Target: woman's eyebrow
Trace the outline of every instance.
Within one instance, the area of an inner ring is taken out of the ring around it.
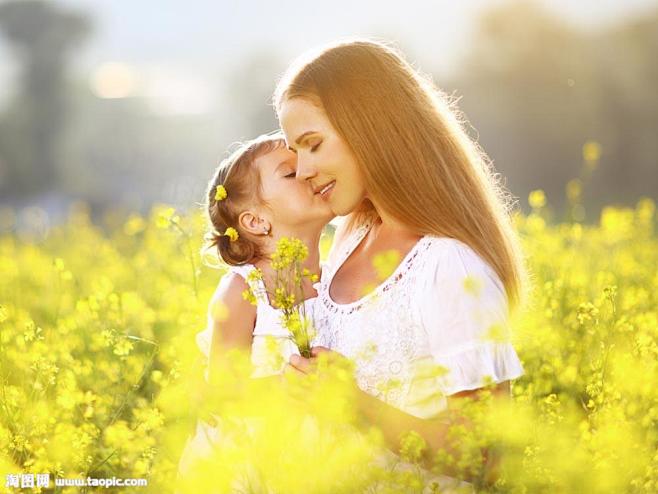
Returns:
[[[307,131],[302,134],[295,140],[295,144],[299,145],[302,140],[309,135],[317,132],[318,131],[311,130],[309,131]]]

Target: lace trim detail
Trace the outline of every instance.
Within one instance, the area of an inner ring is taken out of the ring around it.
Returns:
[[[324,306],[332,313],[337,313],[350,314],[359,310],[372,298],[388,291],[398,283],[412,267],[419,254],[427,250],[431,244],[427,235],[418,240],[418,241],[407,254],[392,274],[372,291],[354,302],[342,304],[336,303],[331,297],[329,291],[331,283],[336,273],[359,244],[372,226],[372,222],[367,222],[360,226],[351,239],[339,260],[336,262],[335,267],[322,285],[324,292],[324,296],[320,297]]]
[[[489,377],[496,383],[517,378],[523,375],[525,371],[511,343],[485,342],[471,348],[451,355],[434,357],[434,361],[449,371],[446,375],[441,376],[438,380],[446,396],[460,391],[481,388],[485,383],[485,377]]]

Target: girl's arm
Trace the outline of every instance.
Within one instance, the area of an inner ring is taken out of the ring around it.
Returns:
[[[247,390],[253,393],[265,393],[274,386],[280,386],[282,382],[280,375],[256,378],[251,378],[250,354],[256,317],[256,307],[244,299],[241,293],[249,288],[243,277],[237,274],[228,272],[221,280],[209,304],[208,313],[208,323],[213,328],[209,362],[209,395],[205,399],[210,400],[219,398],[219,402],[236,400],[243,405],[249,404],[239,400],[248,400]],[[250,414],[257,415],[260,410],[250,410]]]
[[[217,374],[225,363],[226,353],[231,350],[238,350],[246,353],[250,351],[256,316],[256,307],[242,297],[242,293],[249,288],[244,279],[238,274],[230,272],[222,277],[211,299],[208,309],[208,323],[212,329],[212,337],[209,360],[209,376],[210,382],[217,382]]]

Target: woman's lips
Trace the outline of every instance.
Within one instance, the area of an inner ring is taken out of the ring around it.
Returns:
[[[316,193],[322,196],[323,196],[331,190],[332,190],[335,185],[336,181],[334,180],[326,185]]]

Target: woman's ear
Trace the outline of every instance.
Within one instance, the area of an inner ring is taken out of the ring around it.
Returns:
[[[238,222],[241,229],[256,236],[267,235],[271,228],[270,221],[262,217],[251,211],[243,211],[238,218]]]

